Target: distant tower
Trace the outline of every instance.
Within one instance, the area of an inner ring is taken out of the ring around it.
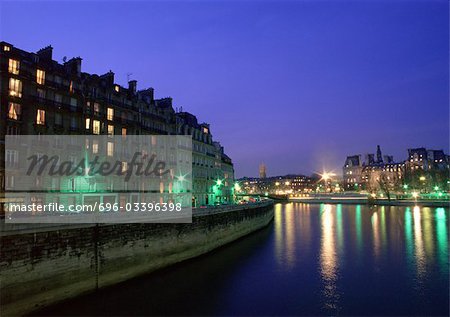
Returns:
[[[262,162],[259,166],[259,177],[262,178],[266,178],[266,165],[263,163]]]
[[[382,155],[380,147],[380,145],[377,145],[377,155],[376,153],[377,158],[377,160],[376,158],[377,163],[383,163]]]

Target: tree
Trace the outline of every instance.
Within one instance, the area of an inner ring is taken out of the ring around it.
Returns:
[[[378,184],[381,191],[385,194],[389,202],[391,199],[391,193],[390,189],[391,185],[391,182],[385,172],[381,172],[379,177],[378,180]]]

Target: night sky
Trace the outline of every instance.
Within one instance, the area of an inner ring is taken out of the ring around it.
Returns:
[[[269,175],[296,173],[310,174],[325,169],[341,173],[341,168],[347,155],[371,152],[380,144],[385,154],[393,154],[396,160],[405,160],[408,147],[425,147],[449,151],[449,12],[448,1],[310,1],[161,2],[157,1],[115,2],[0,2],[0,38],[26,51],[35,51],[50,44],[54,47],[54,59],[61,62],[63,57],[82,56],[82,71],[101,74],[111,69],[116,75],[116,83],[126,86],[128,72],[138,81],[138,89],[153,87],[157,98],[172,96],[175,106],[196,114],[200,122],[210,122],[214,138],[220,141],[234,161],[237,176],[257,176],[259,162],[265,162]]]

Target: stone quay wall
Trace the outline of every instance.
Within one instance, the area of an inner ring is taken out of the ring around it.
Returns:
[[[242,237],[268,225],[273,220],[273,201],[265,202],[245,205],[200,209],[195,210],[192,223],[186,224],[118,224],[80,225],[76,226],[48,225],[36,226],[32,228],[26,226],[2,224],[0,247],[0,316],[22,315],[47,305],[129,279],[206,253]]]

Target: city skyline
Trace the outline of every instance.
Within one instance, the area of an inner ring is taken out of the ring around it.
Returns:
[[[393,154],[395,160],[404,160],[407,148],[421,147],[448,150],[448,26],[448,2],[437,1],[432,3],[421,2],[393,3],[385,2],[353,4],[324,2],[276,3],[240,2],[211,4],[202,2],[176,3],[87,3],[28,3],[30,10],[24,11],[20,3],[1,2],[1,38],[31,52],[50,44],[54,47],[55,60],[61,61],[63,57],[82,56],[84,71],[102,74],[111,69],[116,75],[117,83],[126,86],[127,74],[138,81],[138,89],[154,87],[159,97],[173,96],[175,106],[198,115],[199,121],[211,123],[213,136],[220,139],[235,163],[236,177],[258,176],[258,164],[265,162],[268,176],[295,173],[309,174],[326,169],[340,171],[347,155],[370,152],[379,143],[385,152]],[[24,22],[16,25],[13,20],[20,10]],[[39,27],[29,31],[39,20]]]

